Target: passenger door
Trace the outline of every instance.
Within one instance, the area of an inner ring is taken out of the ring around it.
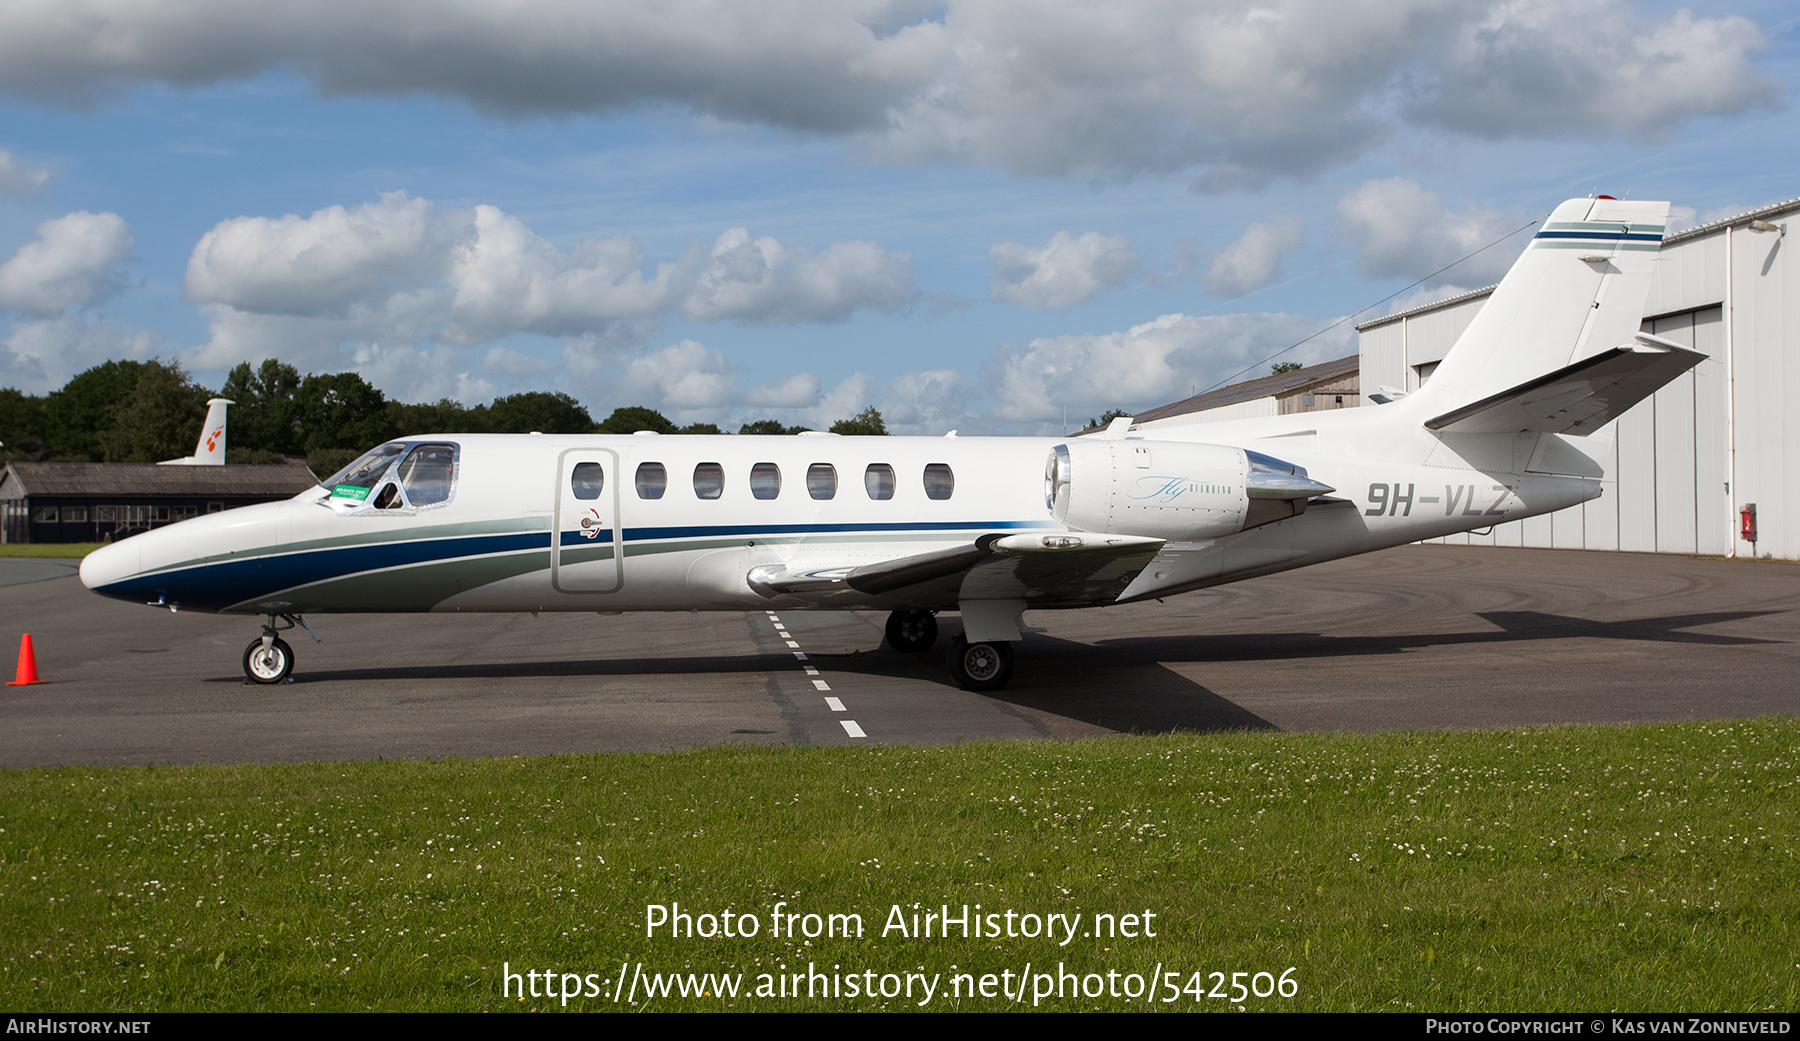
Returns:
[[[623,586],[623,533],[620,520],[621,488],[619,455],[605,448],[574,448],[563,451],[558,458],[552,553],[551,584],[557,592],[572,594],[612,593]]]

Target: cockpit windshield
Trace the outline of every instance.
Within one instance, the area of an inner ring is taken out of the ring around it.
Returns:
[[[380,446],[365,454],[323,483],[340,507],[358,508],[359,504],[368,504],[379,510],[407,510],[447,503],[452,497],[456,478],[457,445],[448,443],[421,443],[394,442]]]
[[[402,454],[409,446],[403,443],[388,443],[380,446],[363,455],[322,484],[331,491],[332,497],[364,501],[396,457]]]

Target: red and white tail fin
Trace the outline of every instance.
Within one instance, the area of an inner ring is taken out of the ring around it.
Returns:
[[[213,398],[208,401],[208,413],[193,456],[184,458],[164,461],[161,465],[224,465],[226,460],[226,423],[227,407],[235,402],[222,398]]]

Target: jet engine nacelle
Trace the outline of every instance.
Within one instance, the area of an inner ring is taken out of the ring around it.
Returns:
[[[1046,504],[1058,521],[1073,529],[1183,541],[1216,538],[1304,513],[1308,498],[1335,490],[1308,478],[1305,469],[1267,455],[1228,446],[1141,439],[1080,439],[1053,447],[1046,464]]]

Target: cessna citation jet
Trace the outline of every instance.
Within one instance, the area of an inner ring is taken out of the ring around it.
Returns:
[[[275,684],[289,677],[295,654],[278,633],[328,612],[587,612],[794,609],[888,611],[887,640],[896,651],[923,652],[936,642],[938,611],[960,611],[962,626],[948,653],[949,674],[966,690],[997,691],[1011,679],[1022,611],[1106,606],[1158,598],[1562,509],[1601,495],[1602,469],[1577,444],[1704,357],[1638,330],[1669,207],[1600,196],[1559,205],[1424,387],[1377,406],[1139,431],[1126,417],[1094,435],[1064,438],[441,435],[409,437],[378,446],[306,494],[192,519],[94,551],[80,566],[84,584],[110,597],[170,608],[264,616],[263,632],[242,657],[250,681]]]

